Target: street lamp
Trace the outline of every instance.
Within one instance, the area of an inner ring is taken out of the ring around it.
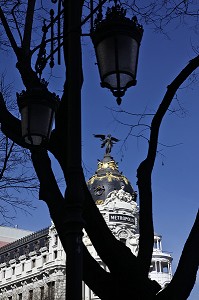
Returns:
[[[22,140],[23,138],[24,142],[32,146],[41,146],[45,145],[48,141],[50,136],[51,131],[56,110],[57,110],[58,106],[58,97],[54,93],[50,93],[42,83],[40,88],[35,88],[25,91],[23,91],[19,94],[17,94],[17,100],[21,116]]]
[[[139,48],[143,33],[143,29],[141,25],[138,24],[136,16],[131,19],[126,17],[126,11],[119,5],[117,4],[111,8],[108,8],[105,19],[97,21],[94,29],[91,33],[92,42],[93,42],[96,54],[101,81],[101,86],[110,89],[114,96],[117,97],[117,103],[121,105],[121,98],[125,93],[128,87],[136,85],[136,77],[139,49]]]

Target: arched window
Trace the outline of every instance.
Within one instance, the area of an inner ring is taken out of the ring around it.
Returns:
[[[164,273],[168,273],[169,272],[168,263],[169,262],[162,262],[161,265],[161,271]]]

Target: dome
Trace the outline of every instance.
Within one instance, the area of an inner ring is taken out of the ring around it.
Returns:
[[[127,178],[119,172],[118,167],[116,163],[109,153],[107,153],[102,160],[98,162],[98,168],[94,175],[88,180],[87,184],[93,198],[96,204],[103,204],[109,193],[115,190],[120,190],[121,188],[126,192],[130,193],[134,201],[136,201],[136,194]]]

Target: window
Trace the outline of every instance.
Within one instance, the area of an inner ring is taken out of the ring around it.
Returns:
[[[58,245],[58,235],[56,233],[55,238],[55,245]]]
[[[53,300],[55,295],[55,282],[49,282],[48,285],[48,298],[49,300]]]
[[[12,267],[12,275],[15,275],[15,267]]]
[[[155,262],[152,262],[150,268],[150,272],[156,271],[155,270]]]
[[[19,294],[18,295],[18,300],[22,300],[22,293],[21,293]]]
[[[162,272],[164,273],[168,273],[168,263],[166,262],[162,262]]]
[[[25,267],[25,263],[22,263],[22,272],[23,272]]]
[[[126,239],[124,238],[120,238],[120,241],[124,244],[126,245]]]
[[[33,290],[29,290],[29,296],[28,300],[33,300]]]
[[[43,286],[41,287],[40,288],[40,300],[44,300],[44,286]]]
[[[8,263],[10,259],[10,253],[6,253],[4,259],[6,263]]]
[[[34,247],[34,251],[38,252],[40,247],[40,241],[39,240],[35,242]]]
[[[157,263],[157,272],[160,272],[161,268],[160,269],[161,264],[158,260]]]
[[[58,258],[57,257],[57,250],[55,250],[54,253],[54,259]]]
[[[12,300],[12,296],[8,296],[8,300]]]
[[[46,263],[47,259],[47,255],[43,255],[43,263]]]
[[[6,272],[6,270],[3,270],[2,274],[2,278],[5,278]]]
[[[36,259],[33,259],[32,262],[32,267],[33,269],[36,265]]]

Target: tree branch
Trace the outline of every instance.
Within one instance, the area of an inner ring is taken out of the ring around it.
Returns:
[[[196,56],[196,57],[189,61],[187,65],[178,75],[173,81],[167,88],[167,91],[154,117],[151,124],[151,132],[147,157],[148,162],[150,165],[151,172],[152,171],[155,160],[157,148],[159,130],[162,120],[170,105],[176,92],[178,89],[184,82],[195,70],[199,65],[199,55]]]
[[[22,49],[23,47],[24,52],[28,54],[30,51],[31,37],[32,33],[32,29],[34,13],[35,6],[36,0],[28,0],[26,16],[26,18],[24,32],[22,44]]]
[[[20,4],[20,0],[18,0],[18,1],[14,6],[12,9],[12,14],[13,18],[17,31],[18,32],[21,43],[22,43],[22,37],[19,26],[18,25],[17,20],[15,16],[15,8],[19,6]]]
[[[15,117],[7,110],[3,97],[2,93],[0,93],[0,117],[1,129],[4,134],[15,143],[22,147],[27,148],[27,145],[22,141],[21,132],[21,124],[20,120]]]
[[[115,284],[115,283],[110,272],[106,272],[90,254],[85,246],[83,246],[83,277],[84,281],[93,292],[101,298],[99,299],[107,300],[114,296]]]
[[[11,156],[14,144],[14,143],[13,141],[10,147],[10,149],[8,149],[8,137],[4,137],[6,138],[6,147],[4,162],[2,168],[0,172],[0,180],[1,180],[7,167],[7,164],[10,157]]]
[[[21,75],[22,80],[26,88],[30,88],[34,87],[34,88],[40,85],[40,81],[36,73],[32,70],[31,65],[31,53],[29,47],[30,49],[30,43],[32,26],[31,19],[29,20],[31,21],[29,24],[28,17],[32,17],[34,16],[30,14],[34,12],[33,5],[35,1],[35,0],[32,1],[30,0],[29,3],[27,16],[26,25],[24,33],[24,37],[23,44],[24,48],[20,48],[18,47],[4,14],[2,9],[0,6],[0,18],[4,27],[5,31],[18,60],[17,65],[16,65]]]
[[[32,151],[32,161],[40,182],[40,199],[44,200],[47,204],[52,218],[60,238],[65,251],[68,253],[69,251],[68,243],[71,241],[67,239],[67,233],[69,229],[70,232],[70,225],[71,211],[69,212],[67,203],[69,199],[64,200],[63,196],[61,194],[59,189],[51,167],[51,163],[46,150],[41,150],[37,151]],[[94,291],[105,299],[108,290],[110,290],[108,283],[110,280],[111,275],[101,268],[96,261],[92,258],[87,249],[83,245],[83,279]],[[106,293],[101,287],[102,281],[105,288],[106,286]],[[42,160],[42,166],[40,165]]]
[[[194,224],[187,240],[183,249],[178,266],[172,280],[167,287],[163,290],[156,296],[157,300],[175,299],[176,300],[186,300],[189,296],[192,290],[196,280],[196,277],[199,265],[199,211],[198,212]]]
[[[1,20],[6,33],[9,41],[10,41],[11,46],[13,49],[17,57],[18,55],[18,49],[19,49],[12,33],[9,26],[2,9],[0,5],[0,18]]]
[[[59,201],[63,204],[62,202],[64,198],[63,197],[61,193],[56,180],[53,173],[51,166],[51,162],[46,150],[44,149],[33,150],[31,152],[31,156],[32,162],[40,183],[40,190],[39,199],[44,201],[48,204],[52,203],[54,206],[55,202],[59,205]],[[42,160],[42,164],[41,166],[41,162]]]
[[[152,120],[151,127],[151,133],[150,135],[148,153],[146,159],[141,163],[137,171],[138,184],[140,199],[140,228],[139,249],[138,258],[144,263],[145,267],[145,273],[147,274],[149,270],[150,266],[153,249],[154,231],[153,227],[152,210],[152,198],[151,181],[151,177],[156,155],[157,150],[158,140],[159,131],[162,120],[170,105],[176,92],[180,86],[190,75],[199,65],[199,55],[198,55],[190,61],[187,65],[178,75],[168,87],[165,95],[157,111]]]

